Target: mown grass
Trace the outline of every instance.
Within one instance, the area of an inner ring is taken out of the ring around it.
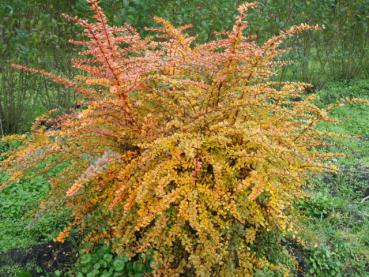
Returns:
[[[307,189],[308,195],[307,199],[296,204],[302,213],[301,220],[301,238],[305,243],[299,254],[305,266],[305,276],[369,276],[369,200],[362,201],[369,193],[369,107],[364,105],[347,105],[335,109],[331,115],[340,122],[332,124],[320,124],[318,128],[339,133],[359,135],[355,138],[335,139],[327,151],[344,152],[347,156],[333,161],[341,169],[336,173],[327,173],[321,176],[316,176],[311,180]],[[62,210],[60,214],[48,213],[35,220],[35,212],[41,200],[49,192],[49,183],[41,176],[36,176],[12,185],[0,192],[0,253],[16,248],[28,248],[34,245],[51,240],[69,221],[69,214],[67,210]],[[369,80],[362,81],[335,83],[318,92],[317,103],[322,106],[335,102],[345,97],[360,97],[369,98]],[[16,264],[10,266],[0,259],[0,276],[16,276],[23,269]],[[284,261],[288,255],[285,248],[279,248],[270,255],[275,255],[274,260],[282,260],[283,264],[294,266],[288,261]],[[260,276],[270,276],[271,272],[257,274]],[[0,183],[7,177],[0,176]],[[32,263],[25,268],[32,267]]]

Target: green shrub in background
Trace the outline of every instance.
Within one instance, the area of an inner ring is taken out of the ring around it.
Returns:
[[[258,26],[262,26],[259,30],[254,30],[256,34],[265,34],[276,33],[279,29],[283,29],[299,22],[305,22],[309,24],[319,24],[325,26],[325,30],[311,34],[304,34],[300,36],[295,41],[291,41],[291,45],[296,45],[297,52],[293,51],[295,60],[299,62],[290,68],[284,73],[296,79],[311,82],[320,85],[328,81],[334,81],[346,79],[363,78],[367,77],[369,73],[369,42],[368,38],[369,32],[368,8],[369,4],[369,0],[327,0],[323,1],[319,0],[311,0],[307,1],[295,0],[260,0],[259,15],[252,15],[251,23],[258,22]]]
[[[74,31],[70,24],[59,16],[60,11],[72,11],[74,1],[54,1],[36,0],[13,0],[11,1],[0,1],[0,122],[0,136],[7,133],[19,133],[28,130],[32,121],[38,116],[51,108],[68,108],[73,99],[74,95],[67,91],[45,81],[41,78],[13,70],[9,65],[13,62],[25,62],[44,68],[52,68],[65,75],[71,75],[70,68],[66,66],[66,60],[72,52],[71,47],[57,36],[69,37]]]

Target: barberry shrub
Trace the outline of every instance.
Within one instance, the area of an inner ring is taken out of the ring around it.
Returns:
[[[65,205],[72,208],[74,221],[56,239],[62,242],[73,228],[77,228],[86,241],[94,244],[105,243],[111,246],[115,253],[132,257],[149,252],[154,254],[152,266],[156,275],[174,276],[182,274],[239,276],[252,275],[258,268],[279,266],[270,264],[266,256],[259,253],[255,242],[264,234],[277,231],[284,235],[293,231],[293,201],[303,195],[302,186],[310,172],[319,172],[330,167],[323,160],[332,156],[315,150],[329,134],[314,129],[317,121],[330,121],[326,111],[313,105],[314,95],[295,100],[309,85],[302,83],[281,83],[273,81],[279,67],[289,63],[279,59],[287,50],[281,47],[283,40],[302,31],[319,28],[303,24],[290,28],[260,45],[255,42],[255,38],[246,36],[246,11],[257,3],[241,5],[232,31],[218,34],[217,40],[202,44],[194,44],[195,38],[184,33],[189,26],[177,28],[162,18],[155,18],[158,27],[148,29],[153,35],[143,38],[130,24],[120,27],[110,26],[97,0],[87,0],[95,17],[94,23],[75,17],[65,16],[83,28],[86,40],[70,42],[83,48],[78,57],[72,60],[72,65],[82,73],[71,81],[47,72],[16,65],[20,69],[41,74],[80,94],[79,107],[69,114],[53,117],[51,112],[35,121],[30,137],[1,163],[11,176],[1,187],[34,170],[40,174],[60,164],[66,165],[57,175],[50,178],[52,189],[40,208],[40,212]],[[36,165],[46,161],[46,166],[40,169]]]

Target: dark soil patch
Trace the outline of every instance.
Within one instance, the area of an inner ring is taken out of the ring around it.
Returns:
[[[71,268],[77,260],[78,254],[78,245],[73,241],[67,241],[62,244],[51,241],[41,244],[35,245],[27,249],[11,249],[4,252],[0,252],[0,268],[6,266],[18,266],[24,268],[29,264],[33,264],[35,269],[30,272],[33,276],[39,276],[39,273],[36,273],[36,268],[41,269],[45,273],[52,273],[57,270],[61,271],[65,271]],[[5,276],[0,273],[0,276]]]
[[[304,250],[303,246],[294,240],[287,240],[285,243],[290,254],[295,257],[298,263],[298,270],[296,274],[297,277],[303,277],[305,272],[307,272],[308,266],[305,260],[306,256],[305,250]]]
[[[337,184],[344,182],[349,186],[356,192],[360,194],[364,197],[369,195],[369,166],[354,165],[349,166],[344,166],[340,168],[339,172],[335,173],[325,173],[323,177],[323,182],[328,185],[332,189],[330,189],[332,196],[337,196],[337,188],[339,187]]]

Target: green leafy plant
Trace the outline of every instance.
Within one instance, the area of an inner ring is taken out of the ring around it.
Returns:
[[[297,205],[306,215],[318,218],[324,218],[330,214],[334,209],[338,207],[337,204],[332,197],[323,193],[319,193],[315,195],[313,196],[315,197],[311,197],[303,201],[300,201]]]
[[[145,254],[141,254],[131,259],[126,256],[118,256],[107,246],[102,245],[94,248],[93,252],[82,254],[75,267],[72,274],[76,274],[77,277],[85,276],[90,277],[99,276],[103,277],[120,276],[145,276],[143,275],[152,273],[151,265],[152,259],[152,253]]]
[[[336,253],[331,251],[328,247],[320,245],[320,246],[314,248],[310,250],[309,261],[308,259],[309,265],[309,269],[308,273],[314,276],[324,277],[325,276],[339,276],[341,272],[342,265],[340,261],[339,257]]]

